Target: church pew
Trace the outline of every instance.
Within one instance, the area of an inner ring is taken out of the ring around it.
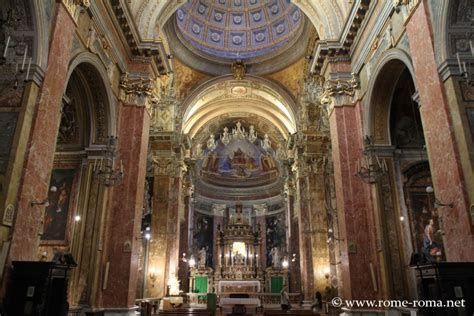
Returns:
[[[182,316],[187,315],[192,316],[190,315],[205,316],[212,316],[213,314],[212,312],[207,310],[201,309],[177,309],[175,310],[167,310],[159,311],[159,313],[154,315],[159,315],[178,316]]]
[[[313,310],[265,310],[264,312],[264,316],[276,316],[295,315],[320,315],[320,313],[312,311]]]

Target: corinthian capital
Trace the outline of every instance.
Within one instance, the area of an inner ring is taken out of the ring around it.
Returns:
[[[359,88],[360,84],[359,77],[353,73],[350,78],[344,79],[331,80],[327,80],[324,86],[324,90],[321,96],[321,104],[329,105],[330,107],[346,105],[352,103],[351,99],[355,94],[355,90]]]
[[[120,100],[126,104],[144,107],[151,113],[151,109],[156,101],[155,99],[156,97],[154,93],[156,88],[156,81],[149,76],[149,74],[137,73],[125,73],[122,77],[119,85],[120,89]]]

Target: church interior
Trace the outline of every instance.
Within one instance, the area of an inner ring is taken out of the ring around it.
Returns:
[[[474,2],[470,0],[74,0],[1,0],[0,9],[0,315],[76,316],[176,315],[474,315]],[[462,301],[462,306],[395,306],[383,303],[406,300]],[[373,306],[350,306],[353,300],[380,302]]]

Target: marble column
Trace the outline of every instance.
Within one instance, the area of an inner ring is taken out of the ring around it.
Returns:
[[[371,299],[377,298],[379,285],[378,276],[378,268],[374,233],[375,227],[370,202],[370,193],[368,184],[355,176],[357,159],[362,156],[363,142],[360,101],[353,105],[347,99],[340,103],[333,101],[334,107],[330,116],[330,125],[336,194],[336,201],[338,214],[341,251],[342,288],[340,292],[344,298]]]
[[[297,177],[297,191],[299,195],[299,214],[298,219],[299,245],[300,249],[299,254],[299,261],[301,277],[301,287],[304,301],[309,301],[312,299],[314,288],[312,252],[311,227],[311,209],[309,191],[309,181],[305,163],[300,157],[299,159]]]
[[[191,186],[188,181],[184,186],[184,197],[183,201],[184,213],[184,218],[180,220],[179,253],[180,259],[185,252],[187,260],[189,260],[191,254],[189,252],[189,238],[190,232],[189,228],[190,222],[190,210],[192,201],[191,190]],[[188,267],[188,263],[181,260],[179,260],[178,265],[178,278],[181,282],[181,289],[185,292],[189,292]]]
[[[429,159],[431,173],[436,196],[443,204],[453,203],[453,208],[447,207],[441,207],[439,211],[442,218],[442,228],[445,232],[444,241],[445,250],[448,261],[474,261],[474,247],[473,220],[469,212],[470,207],[467,195],[465,181],[460,160],[458,144],[454,134],[453,119],[451,115],[448,102],[442,81],[439,75],[435,56],[432,29],[430,22],[429,10],[425,1],[420,1],[420,3],[407,23],[406,29],[410,44],[410,50],[414,68],[416,85],[418,89],[421,105],[420,110]]]
[[[169,155],[166,157],[158,157],[154,159],[155,165],[153,212],[152,213],[152,238],[150,242],[148,265],[150,271],[152,268],[155,272],[155,278],[147,283],[147,296],[152,297],[165,296],[169,278],[174,274],[178,277],[180,227],[179,214],[185,211],[180,209],[184,207],[180,200],[182,187],[181,182],[181,166],[179,160],[174,156]]]
[[[286,196],[287,200],[289,231],[289,246],[290,254],[296,253],[296,262],[290,262],[290,280],[289,289],[291,293],[301,293],[301,273],[299,265],[300,256],[299,255],[300,251],[299,234],[299,224],[298,217],[295,210],[295,204],[296,202],[294,194],[294,189],[291,185],[287,185]]]
[[[139,251],[141,241],[140,228],[143,208],[149,134],[150,116],[145,105],[137,100],[123,98],[119,105],[118,129],[118,159],[122,160],[125,174],[123,182],[113,187],[109,195],[106,234],[104,262],[104,269],[109,272],[104,274],[102,297],[102,304],[107,313],[132,314],[131,310],[135,302],[138,275]]]
[[[29,260],[34,261],[38,260],[37,253],[43,224],[44,212],[44,206],[32,206],[31,202],[43,201],[47,198],[56,145],[58,131],[61,115],[61,100],[67,84],[66,79],[75,27],[75,23],[62,3],[57,3],[51,34],[48,65],[36,105],[36,112],[33,119],[28,147],[23,168],[22,182],[18,191],[17,214],[11,234],[11,244],[9,253],[8,262],[19,260]]]
[[[312,296],[317,291],[323,294],[330,289],[331,265],[330,267],[328,242],[327,244],[328,234],[327,220],[323,174],[322,172],[323,158],[321,157],[311,161],[311,171],[309,175],[309,190],[311,210],[311,225],[312,247],[312,252],[313,272],[314,286]]]
[[[266,218],[267,208],[266,204],[255,206],[254,207],[256,215],[255,220],[256,228],[259,227],[260,229],[260,234],[259,236],[261,240],[261,245],[260,252],[256,253],[256,256],[258,253],[258,258],[255,259],[260,261],[258,261],[258,265],[263,271],[266,267],[267,262],[266,261],[267,258],[266,253],[267,252],[266,247]]]

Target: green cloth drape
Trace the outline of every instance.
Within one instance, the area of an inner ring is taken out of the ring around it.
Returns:
[[[271,293],[280,293],[283,287],[283,277],[281,276],[272,276],[271,279]]]
[[[207,285],[208,281],[207,276],[196,276],[194,285],[195,287],[195,292],[200,293],[207,293],[208,290]]]

